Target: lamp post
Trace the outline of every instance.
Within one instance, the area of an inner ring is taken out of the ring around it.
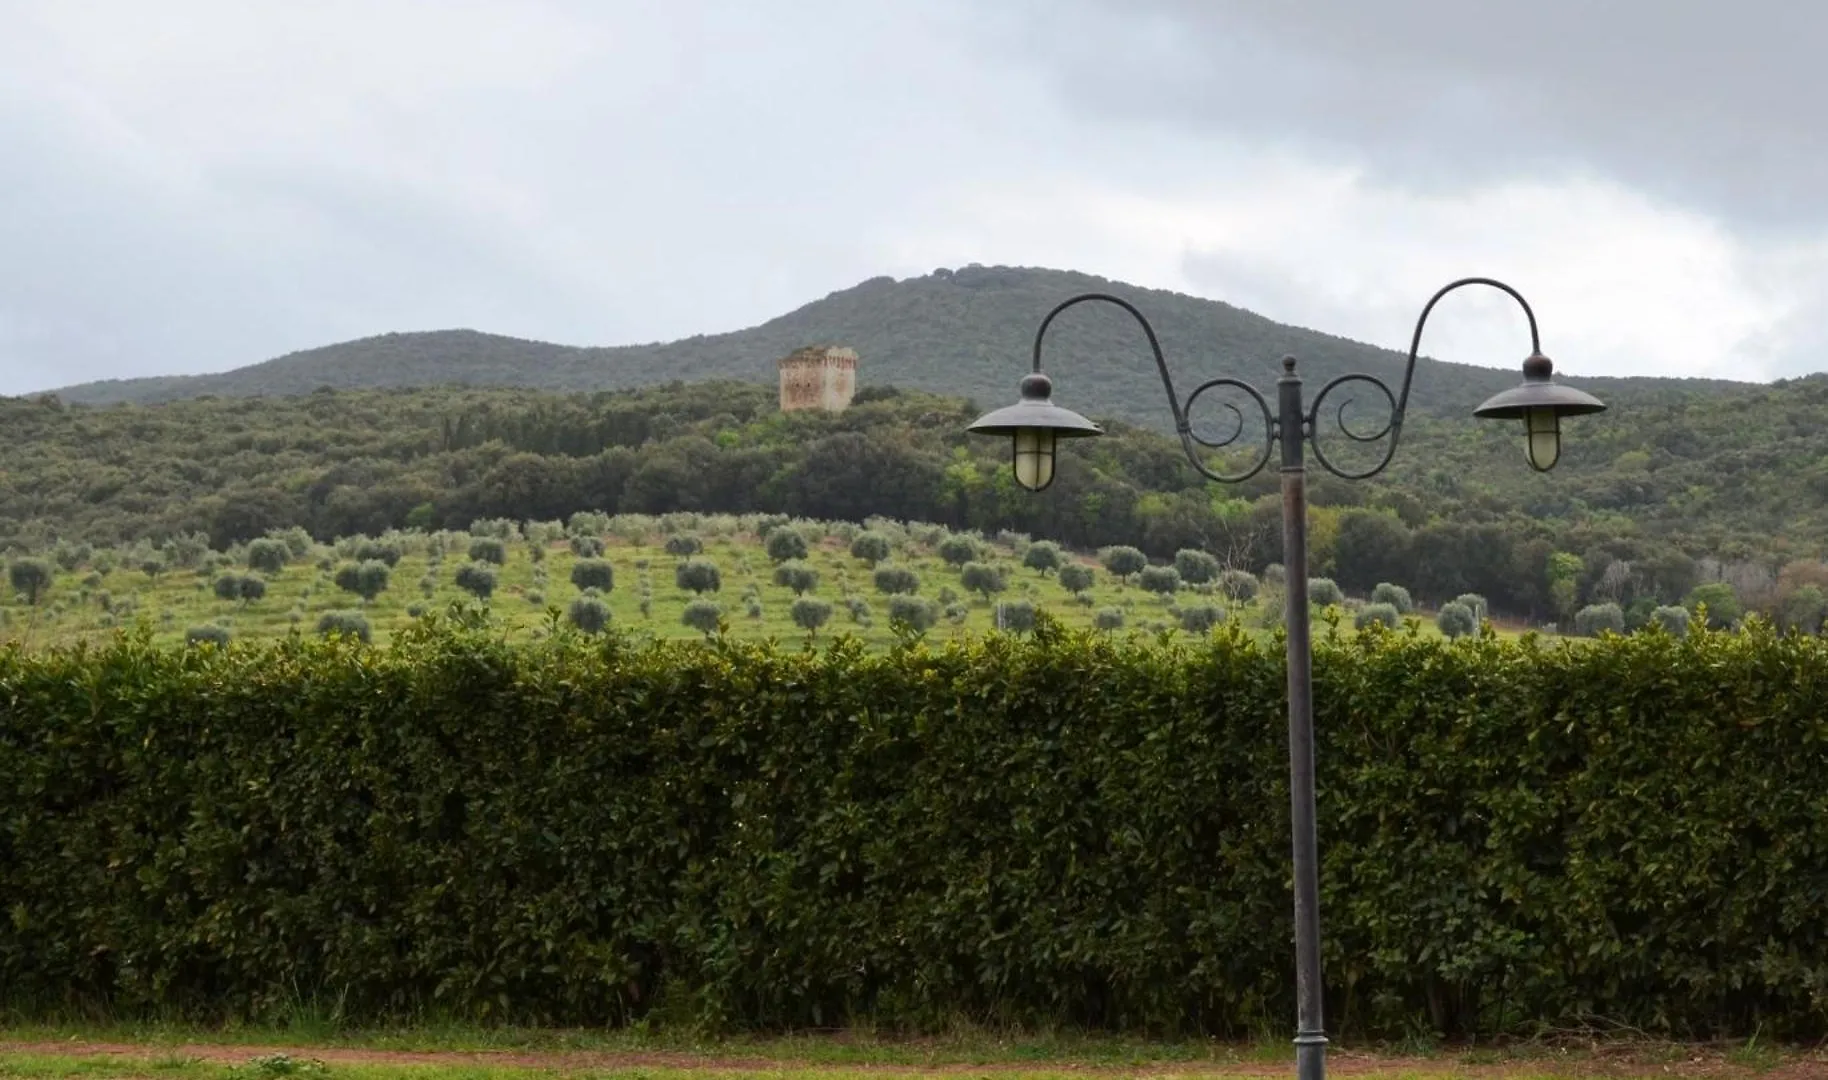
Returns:
[[[1319,934],[1310,622],[1308,585],[1305,451],[1311,446],[1315,460],[1335,476],[1358,481],[1378,474],[1391,462],[1399,441],[1423,329],[1435,305],[1451,291],[1474,284],[1504,291],[1521,306],[1528,320],[1532,351],[1523,363],[1523,384],[1494,396],[1474,410],[1475,418],[1524,420],[1526,459],[1538,472],[1551,469],[1560,456],[1560,418],[1605,410],[1593,396],[1553,382],[1553,363],[1541,353],[1535,314],[1518,291],[1494,279],[1475,277],[1454,281],[1434,293],[1417,319],[1401,387],[1396,392],[1375,376],[1357,373],[1336,377],[1305,403],[1295,357],[1284,357],[1274,412],[1263,394],[1242,380],[1222,376],[1200,384],[1181,404],[1153,327],[1134,305],[1102,292],[1082,294],[1058,304],[1042,321],[1034,338],[1032,372],[1021,380],[1019,403],[986,414],[967,428],[971,433],[1012,438],[1014,477],[1026,490],[1043,491],[1053,482],[1058,439],[1101,435],[1103,430],[1081,415],[1051,403],[1052,382],[1042,370],[1042,342],[1050,323],[1065,310],[1088,301],[1114,304],[1132,315],[1142,328],[1156,363],[1184,452],[1196,472],[1219,483],[1241,483],[1259,474],[1279,447],[1283,518],[1289,743],[1297,1003],[1297,1075],[1300,1080],[1324,1080],[1325,1050]],[[1235,404],[1222,403],[1235,420],[1228,436],[1211,440],[1193,432],[1189,413],[1202,394],[1219,389],[1237,390],[1260,408],[1265,430],[1263,446],[1248,467],[1237,473],[1215,472],[1201,460],[1199,446],[1217,450],[1237,443],[1245,432],[1245,415]],[[1331,393],[1359,383],[1381,392],[1389,411],[1383,426],[1375,432],[1353,431],[1344,415],[1351,398],[1342,401],[1333,419],[1340,433],[1353,443],[1389,442],[1380,459],[1366,469],[1346,469],[1328,458],[1319,437],[1322,407]]]

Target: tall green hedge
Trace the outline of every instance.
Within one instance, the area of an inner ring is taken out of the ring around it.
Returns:
[[[1041,632],[871,654],[844,640],[819,650],[718,641],[647,646],[564,633],[539,644],[507,645],[486,627],[436,621],[383,649],[344,639],[166,651],[129,638],[93,651],[0,652],[0,993],[21,1009],[100,1001],[120,1010],[257,1015],[302,996],[337,1000],[352,1018],[436,1011],[528,1022],[616,1023],[657,1010],[732,1025],[930,1024],[957,1016],[1223,1034],[1286,1023],[1293,1012],[1283,675],[1278,650],[1229,630],[1177,643]],[[1499,1030],[1591,1016],[1680,1033],[1823,1031],[1828,978],[1828,645],[1755,628],[1745,633],[1644,634],[1570,647],[1470,638],[1452,642],[1378,631],[1317,647],[1324,954],[1332,1031]]]

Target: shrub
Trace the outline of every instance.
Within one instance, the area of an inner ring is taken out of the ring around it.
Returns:
[[[1182,581],[1188,584],[1205,584],[1216,580],[1220,572],[1220,566],[1218,560],[1208,552],[1196,549],[1180,549],[1174,556],[1173,565]]]
[[[969,536],[954,534],[943,538],[936,547],[936,554],[949,566],[960,567],[976,559],[978,555],[978,544]]]
[[[1100,562],[1106,571],[1115,577],[1126,580],[1140,573],[1149,565],[1147,557],[1137,548],[1129,546],[1113,546],[1103,549],[1099,554]]]
[[[716,602],[701,598],[688,603],[682,613],[682,623],[709,636],[719,629],[723,614],[721,607]]]
[[[1004,591],[1006,587],[1005,577],[1001,569],[991,564],[980,562],[969,562],[962,567],[960,573],[962,586],[969,591],[980,594],[987,600],[994,594]]]
[[[490,564],[481,562],[471,562],[458,569],[455,576],[455,583],[462,589],[480,600],[486,601],[491,597],[497,582],[497,575],[495,570]]]
[[[936,624],[939,611],[932,602],[926,599],[909,595],[895,595],[889,600],[888,609],[890,625],[900,625],[916,631],[926,631]]]
[[[1371,594],[1371,602],[1375,604],[1390,604],[1401,614],[1407,615],[1414,611],[1414,602],[1408,589],[1402,586],[1386,582],[1375,584]]]
[[[909,568],[884,564],[877,567],[873,574],[873,583],[878,592],[886,594],[912,594],[918,591],[920,583],[919,575]]]
[[[390,577],[389,564],[375,558],[358,564],[347,564],[338,570],[333,583],[341,590],[359,595],[364,601],[372,601],[388,588]]]
[[[598,559],[604,554],[606,547],[604,540],[600,536],[590,535],[574,535],[569,538],[568,545],[573,555],[581,559]]]
[[[1217,581],[1221,594],[1235,602],[1244,603],[1254,599],[1260,589],[1258,579],[1247,571],[1239,569],[1226,569],[1219,574]]]
[[[586,634],[596,635],[602,632],[611,623],[611,609],[600,597],[593,595],[581,595],[571,601],[567,609],[567,617],[570,623]]]
[[[1624,615],[1619,605],[1615,603],[1603,603],[1588,606],[1581,609],[1575,615],[1575,630],[1578,635],[1586,637],[1597,637],[1604,633],[1624,633]]]
[[[609,592],[613,590],[614,582],[613,566],[608,562],[597,559],[580,559],[573,564],[569,577],[572,584],[580,590],[595,590],[599,592]]]
[[[77,543],[73,544],[60,542],[53,548],[53,559],[57,566],[68,572],[72,572],[91,560],[93,553],[93,547],[86,543]]]
[[[390,568],[396,567],[403,555],[402,548],[398,541],[378,539],[362,539],[356,546],[352,556],[359,562],[378,561]]]
[[[1684,607],[1677,605],[1655,607],[1652,613],[1652,622],[1674,636],[1686,637],[1690,622],[1690,612]]]
[[[1023,554],[1022,562],[1025,567],[1036,570],[1044,577],[1048,572],[1060,569],[1063,560],[1059,546],[1052,541],[1038,541],[1030,544]]]
[[[1697,586],[1690,592],[1685,605],[1692,615],[1705,606],[1707,626],[1718,629],[1729,628],[1739,621],[1743,614],[1741,603],[1732,586],[1724,582],[1711,582]]]
[[[168,569],[167,563],[164,557],[160,555],[151,555],[141,560],[138,569],[154,582]]]
[[[721,591],[721,574],[716,564],[708,559],[690,558],[675,565],[675,583],[677,588],[697,594]]]
[[[880,532],[867,531],[858,534],[852,541],[849,550],[851,555],[873,568],[876,564],[888,558],[891,552],[890,540]]]
[[[846,599],[845,604],[849,616],[853,623],[868,626],[871,622],[873,615],[873,610],[868,601],[859,596],[853,596]]]
[[[1015,600],[999,605],[999,620],[1001,629],[1016,633],[1028,633],[1035,628],[1037,607],[1029,600]]]
[[[765,551],[769,558],[777,564],[806,558],[809,552],[807,541],[798,531],[790,528],[782,528],[770,532],[765,541]]]
[[[1340,605],[1344,603],[1344,595],[1340,588],[1331,578],[1310,578],[1308,588],[1310,604],[1318,606]]]
[[[317,624],[317,633],[326,636],[333,635],[357,639],[363,642],[370,642],[372,632],[368,619],[359,612],[347,611],[331,611],[323,614]]]
[[[1436,622],[1437,627],[1444,636],[1454,639],[1476,635],[1479,630],[1479,621],[1472,608],[1465,604],[1455,601],[1443,605],[1437,613]]]
[[[1090,567],[1074,561],[1060,567],[1058,577],[1059,583],[1071,593],[1079,594],[1090,590],[1095,583],[1095,571]]]
[[[14,560],[8,567],[9,582],[14,591],[25,599],[28,605],[35,606],[51,586],[54,576],[51,564],[41,559],[25,558]]]
[[[1222,608],[1212,604],[1201,604],[1181,608],[1178,617],[1181,628],[1189,632],[1198,633],[1206,633],[1224,621],[1225,616]]]
[[[1139,572],[1138,583],[1143,590],[1160,595],[1169,595],[1174,593],[1180,588],[1181,576],[1173,566],[1147,566]]]
[[[505,541],[497,537],[483,536],[472,540],[468,547],[468,556],[471,561],[477,563],[490,563],[498,566],[506,564],[507,550]]]
[[[205,624],[188,628],[185,634],[186,643],[193,646],[207,643],[219,648],[225,648],[231,641],[232,633],[228,628],[213,624]]]
[[[1401,625],[1401,613],[1394,604],[1388,602],[1368,603],[1357,612],[1354,618],[1354,626],[1362,631],[1374,624],[1381,625],[1387,628],[1395,628]]]
[[[259,538],[250,542],[245,553],[246,566],[251,570],[268,575],[277,575],[283,572],[294,556],[292,550],[285,541],[277,538]]]
[[[791,590],[798,596],[815,591],[820,580],[818,571],[804,562],[790,561],[776,567],[773,576],[774,583]]]
[[[825,601],[808,597],[803,597],[794,601],[790,610],[790,616],[795,625],[813,635],[828,622],[832,613],[832,605]]]
[[[266,582],[255,575],[227,574],[217,578],[214,583],[214,593],[219,599],[246,604],[263,598],[266,591]]]
[[[1471,610],[1477,622],[1482,622],[1489,616],[1489,606],[1486,600],[1482,595],[1474,593],[1465,593],[1455,598],[1454,603],[1462,604]]]
[[[1094,625],[1096,629],[1106,631],[1114,630],[1122,628],[1125,622],[1125,616],[1122,608],[1112,607],[1104,607],[1094,613]]]

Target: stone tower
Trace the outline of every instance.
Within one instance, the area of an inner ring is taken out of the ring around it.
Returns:
[[[780,388],[780,407],[783,412],[816,408],[836,412],[847,408],[854,394],[858,356],[851,348],[821,347],[801,348],[778,361]]]

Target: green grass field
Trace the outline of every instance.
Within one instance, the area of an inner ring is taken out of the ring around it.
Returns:
[[[0,639],[36,647],[102,641],[118,630],[145,626],[160,643],[181,643],[193,627],[220,625],[239,641],[315,632],[326,612],[357,611],[366,619],[380,642],[422,614],[477,600],[457,585],[457,570],[469,561],[465,534],[407,534],[388,538],[403,550],[386,589],[369,602],[335,585],[336,570],[351,563],[350,544],[318,545],[276,573],[263,574],[266,595],[253,602],[218,598],[213,585],[223,574],[247,572],[241,552],[210,554],[204,566],[145,573],[143,551],[97,552],[73,568],[55,568],[54,581],[33,603],[11,588],[0,608]],[[1062,553],[1066,559],[1095,569],[1094,585],[1077,596],[1062,586],[1058,572],[1044,573],[1022,566],[1023,540],[981,541],[980,559],[1002,569],[1007,589],[992,596],[972,593],[934,550],[935,528],[883,526],[895,549],[887,563],[912,569],[920,580],[917,595],[935,604],[934,636],[987,633],[997,628],[999,605],[1026,602],[1073,628],[1092,628],[1098,611],[1121,612],[1122,630],[1148,633],[1182,629],[1181,609],[1212,605],[1251,632],[1266,633],[1279,624],[1279,594],[1267,585],[1252,601],[1230,600],[1210,585],[1184,586],[1172,595],[1153,593],[1106,573],[1090,553]],[[681,558],[666,551],[667,528],[696,535],[721,574],[721,588],[702,597],[718,604],[731,635],[796,643],[809,637],[790,617],[796,593],[773,580],[775,567],[759,538],[740,519],[687,516],[683,525],[710,525],[703,532],[656,519],[652,528],[630,528],[622,518],[598,535],[614,573],[614,587],[600,598],[610,607],[612,625],[625,632],[667,639],[701,636],[681,620],[686,606],[700,597],[676,586],[674,573]],[[565,613],[581,592],[570,577],[578,559],[555,525],[509,541],[488,607],[510,634],[533,631]],[[871,565],[849,553],[855,526],[799,523],[794,527],[809,539],[806,563],[818,573],[818,585],[806,595],[832,604],[831,617],[818,635],[851,634],[876,647],[893,641],[888,597],[876,589]],[[1437,634],[1432,617],[1418,612],[1421,634]],[[865,605],[861,615],[850,611],[852,601]]]

